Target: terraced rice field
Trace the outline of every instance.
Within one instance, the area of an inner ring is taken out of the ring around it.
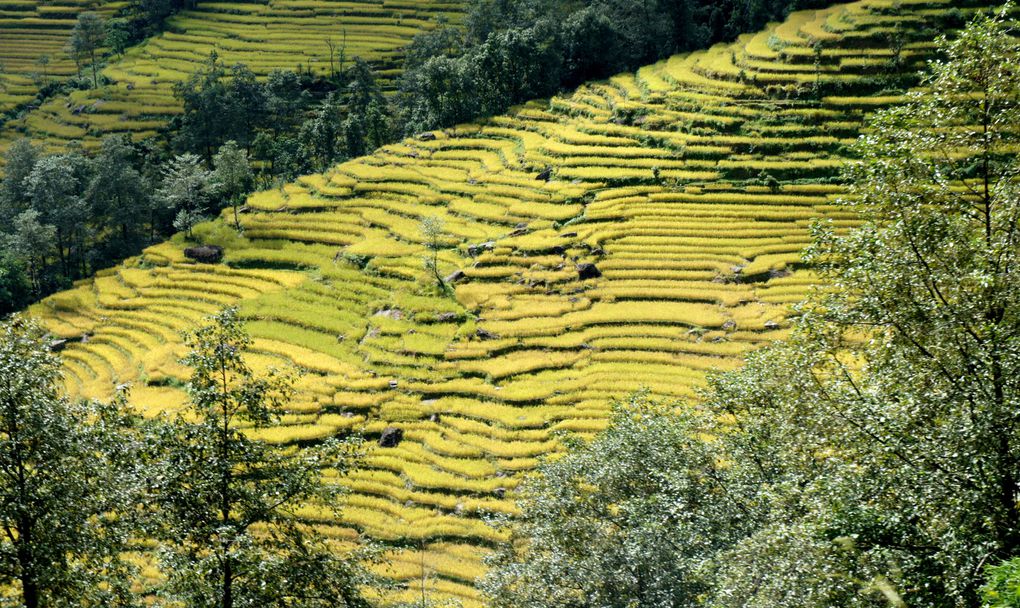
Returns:
[[[868,111],[897,100],[862,92],[860,97],[813,97],[810,91],[836,82],[865,83],[890,56],[887,32],[918,32],[952,5],[943,0],[867,0],[794,15],[785,23],[703,52],[679,56],[548,101],[531,103],[512,114],[391,145],[374,154],[251,197],[242,221],[251,246],[229,250],[223,265],[201,265],[185,261],[179,245],[169,243],[33,308],[57,334],[88,339],[66,346],[67,383],[74,392],[103,397],[118,383],[133,383],[133,401],[155,411],[181,403],[178,331],[226,303],[239,304],[257,344],[257,365],[295,364],[308,372],[282,426],[262,433],[269,440],[290,446],[357,428],[374,438],[388,425],[404,429],[404,441],[394,448],[371,447],[365,466],[348,480],[352,493],[342,522],[307,515],[338,535],[353,529],[393,545],[387,575],[408,585],[389,600],[415,600],[423,580],[432,598],[481,605],[472,580],[484,571],[482,557],[500,535],[484,521],[490,513],[514,513],[514,489],[541,458],[559,450],[564,433],[592,434],[605,427],[611,401],[643,387],[665,398],[692,399],[709,371],[733,369],[745,352],[787,335],[787,305],[800,299],[817,279],[797,263],[814,218],[827,218],[845,227],[855,222],[834,204],[842,191],[834,179]],[[452,298],[435,289],[421,262],[426,251],[418,224],[424,217],[441,217],[446,231],[438,262],[444,275],[459,272]],[[902,70],[917,70],[929,51],[932,35],[916,34],[903,47]],[[576,265],[593,263],[602,275],[582,280]],[[548,167],[550,180],[536,179]]]
[[[17,137],[26,135],[55,151],[73,140],[81,140],[88,149],[97,146],[102,137],[111,133],[126,133],[138,140],[152,135],[181,109],[172,94],[173,84],[186,79],[215,51],[227,66],[245,62],[260,78],[275,69],[308,70],[319,75],[330,74],[330,49],[327,42],[333,43],[333,69],[350,66],[354,56],[371,62],[381,77],[383,89],[390,90],[400,71],[403,49],[417,33],[435,27],[441,17],[455,23],[462,19],[460,0],[270,0],[266,2],[199,2],[197,7],[169,18],[166,32],[128,50],[123,58],[112,62],[102,73],[115,84],[90,91],[77,91],[66,97],[52,100],[19,121],[9,124],[0,135],[0,153]]]
[[[108,16],[128,2],[97,0],[57,0],[53,2],[41,2],[34,0],[0,0],[0,116],[32,100],[46,81],[66,78],[76,72],[74,63],[63,50],[79,13],[85,11],[95,11]]]

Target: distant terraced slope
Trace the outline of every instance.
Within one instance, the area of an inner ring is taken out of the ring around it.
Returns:
[[[41,2],[37,0],[0,0],[0,115],[31,101],[45,81],[65,78],[75,73],[75,64],[67,55],[64,48],[79,13],[90,10],[109,15],[127,3],[98,0],[56,0],[52,2]],[[48,59],[40,63],[42,56]]]
[[[833,180],[868,111],[897,100],[866,94],[881,87],[872,77],[881,71],[919,69],[934,37],[924,28],[960,2],[867,0],[793,15],[788,21],[730,44],[671,59],[499,117],[400,143],[281,188],[252,196],[242,220],[251,247],[228,250],[225,265],[188,263],[177,244],[166,243],[34,308],[57,335],[89,337],[64,349],[68,387],[78,394],[105,396],[118,383],[133,382],[132,401],[158,411],[182,403],[179,331],[225,304],[239,304],[258,348],[257,366],[293,364],[308,370],[283,425],[261,435],[282,444],[298,444],[355,428],[374,436],[388,426],[402,427],[406,436],[398,448],[371,447],[365,468],[349,478],[353,492],[343,521],[318,520],[337,534],[350,527],[394,545],[387,574],[409,585],[392,599],[415,599],[423,570],[431,596],[480,605],[472,580],[483,572],[482,556],[499,535],[482,520],[490,513],[514,513],[513,490],[542,457],[560,449],[562,432],[593,433],[605,427],[611,401],[643,387],[664,398],[690,399],[708,371],[735,368],[743,353],[786,335],[786,305],[800,299],[816,278],[796,264],[814,218],[830,218],[841,226],[854,223],[833,204],[842,191]],[[463,272],[452,298],[438,292],[423,269],[419,221],[432,215],[443,219],[449,237],[439,259],[444,273]],[[812,97],[840,83],[859,85],[861,97]],[[906,34],[898,69],[891,66],[890,34]],[[602,277],[581,280],[576,264],[594,263]],[[550,180],[536,179],[548,167]]]
[[[152,135],[181,109],[172,94],[173,83],[184,80],[200,66],[214,49],[226,64],[245,63],[260,77],[276,69],[308,69],[319,75],[330,73],[328,40],[335,45],[334,66],[338,66],[342,47],[347,68],[355,56],[371,62],[381,75],[383,89],[391,89],[400,71],[402,51],[416,34],[434,27],[441,16],[456,24],[463,17],[460,0],[269,0],[265,2],[199,2],[197,8],[181,12],[168,20],[166,32],[128,51],[123,58],[112,62],[102,73],[115,84],[90,91],[76,91],[68,97],[56,98],[0,131],[0,152],[17,137],[27,136],[56,151],[72,140],[81,140],[87,148],[94,148],[107,133],[126,133],[137,139]]]

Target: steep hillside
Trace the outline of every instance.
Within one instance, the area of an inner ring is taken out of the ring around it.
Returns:
[[[414,599],[422,579],[433,594],[477,605],[472,580],[483,571],[482,557],[498,534],[483,521],[488,513],[514,513],[513,490],[540,458],[560,449],[562,433],[593,433],[605,427],[611,401],[640,388],[666,398],[692,398],[708,371],[738,366],[740,354],[785,335],[786,305],[802,297],[815,278],[796,264],[814,218],[853,223],[832,204],[841,192],[834,179],[867,111],[897,101],[883,92],[890,75],[919,69],[938,28],[960,2],[866,0],[793,15],[786,23],[706,51],[677,57],[546,102],[533,102],[509,115],[422,136],[249,199],[243,222],[248,243],[229,245],[224,264],[206,265],[186,261],[178,241],[161,245],[33,308],[56,333],[70,339],[64,350],[69,388],[77,394],[107,396],[117,384],[132,383],[132,401],[154,411],[182,403],[179,331],[225,304],[239,304],[257,343],[260,365],[294,364],[308,370],[285,424],[263,436],[291,446],[357,428],[374,438],[390,425],[404,431],[399,446],[371,448],[365,468],[354,473],[344,522],[319,520],[339,534],[349,526],[392,544],[395,551],[386,573],[409,584],[405,599]],[[443,220],[439,267],[453,281],[453,295],[444,295],[422,265],[428,252],[419,222],[432,216]]]
[[[333,47],[333,69],[349,67],[354,56],[370,61],[382,76],[384,88],[392,88],[392,79],[399,75],[402,50],[417,33],[435,27],[440,16],[456,23],[461,17],[461,4],[455,0],[437,2],[426,0],[357,0],[352,2],[288,0],[271,0],[267,2],[200,2],[195,9],[183,11],[169,19],[165,32],[128,51],[123,58],[112,62],[102,73],[114,84],[51,100],[21,120],[10,123],[0,135],[0,153],[18,136],[27,136],[55,150],[72,140],[82,141],[87,148],[95,147],[106,133],[128,133],[137,140],[152,135],[181,109],[173,96],[173,84],[187,78],[215,51],[226,64],[245,63],[260,77],[275,69],[308,70],[318,75],[330,74],[330,43]]]
[[[64,48],[79,13],[90,10],[109,15],[126,3],[97,0],[61,0],[43,3],[32,0],[2,0],[0,4],[0,116],[32,100],[46,82],[75,74],[75,65],[65,52]]]

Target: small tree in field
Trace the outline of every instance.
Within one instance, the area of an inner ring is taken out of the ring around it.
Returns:
[[[243,357],[252,344],[234,309],[225,309],[211,318],[210,323],[187,336],[186,344],[191,350],[183,362],[194,370],[187,386],[191,399],[188,409],[161,430],[157,443],[163,461],[154,478],[161,545],[159,556],[167,580],[159,595],[171,605],[192,608],[277,607],[295,608],[368,606],[359,589],[371,581],[359,564],[363,553],[343,553],[316,529],[298,519],[302,508],[332,508],[338,499],[339,487],[323,481],[322,470],[328,468],[342,475],[353,466],[358,442],[330,440],[292,454],[250,436],[239,427],[266,428],[279,419],[281,409],[292,393],[292,377],[281,373],[255,374]]]
[[[420,224],[420,233],[429,252],[423,259],[423,266],[435,279],[437,286],[446,292],[449,288],[439,269],[439,252],[442,248],[444,231],[444,224],[442,218],[431,216],[423,219]]]
[[[84,12],[79,14],[71,35],[68,45],[71,54],[79,68],[83,59],[88,57],[92,73],[93,87],[98,87],[98,65],[96,59],[96,53],[106,41],[105,23],[99,15],[93,12]]]
[[[233,141],[228,141],[221,147],[213,158],[214,169],[211,178],[212,188],[220,194],[233,209],[233,217],[236,230],[241,228],[238,212],[239,206],[254,182],[254,175],[251,168],[247,152],[242,149]]]

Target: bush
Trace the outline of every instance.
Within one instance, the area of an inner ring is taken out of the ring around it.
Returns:
[[[986,568],[986,575],[987,581],[981,590],[983,608],[1020,608],[1020,558],[1013,558],[998,565]]]

